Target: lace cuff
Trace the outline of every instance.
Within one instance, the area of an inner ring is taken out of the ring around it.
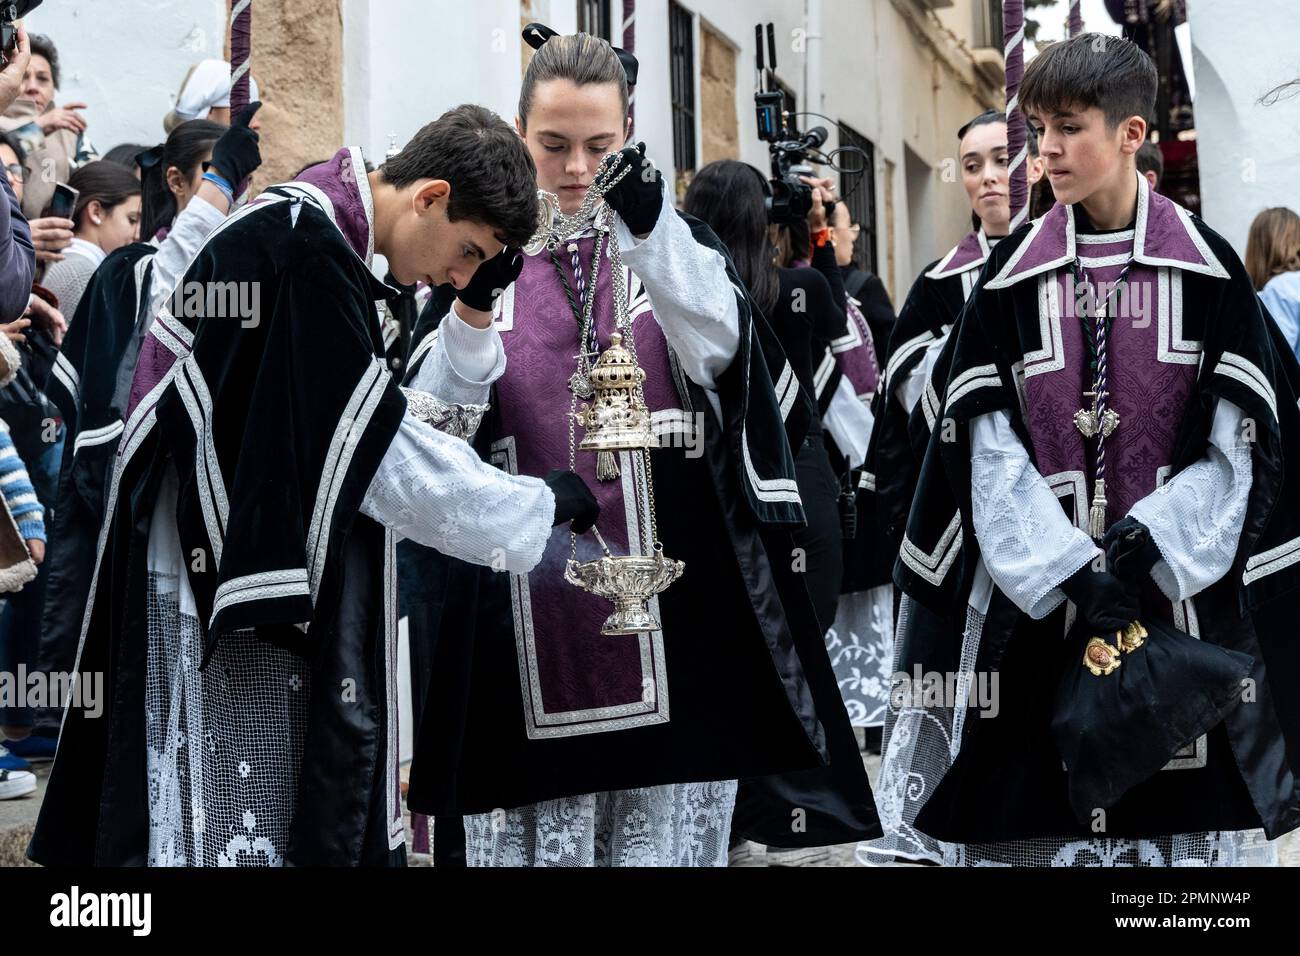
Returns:
[[[1010,600],[1033,619],[1042,619],[1066,599],[1058,584],[1096,557],[1099,550],[1087,533],[1071,524],[1058,499],[1029,459],[1027,453],[1015,436],[1005,412],[995,412],[977,417],[972,424],[972,517],[977,540],[990,577]]]
[[[407,400],[407,411],[417,420],[425,423],[443,433],[469,441],[474,436],[489,405],[483,404],[448,403],[427,392],[407,387],[400,387]]]
[[[1253,477],[1250,445],[1242,437],[1243,410],[1231,403],[1220,399],[1214,413],[1207,454],[1130,508],[1129,514],[1147,526],[1164,559],[1152,567],[1151,579],[1172,602],[1189,599],[1224,576],[1232,566],[1243,526]]]
[[[554,495],[542,479],[510,475],[480,460],[470,446],[415,419],[409,410],[379,465],[361,505],[361,512],[392,529],[399,535],[456,558],[504,572],[527,573],[538,563],[550,536],[555,512]]]

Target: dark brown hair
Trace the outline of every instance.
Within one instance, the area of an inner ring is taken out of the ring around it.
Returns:
[[[1027,67],[1019,92],[1021,109],[1026,114],[1048,114],[1060,110],[1096,107],[1102,111],[1110,128],[1114,129],[1127,118],[1136,115],[1148,121],[1154,111],[1158,80],[1155,64],[1141,48],[1126,39],[1095,33],[1084,33],[1048,46]]]
[[[105,211],[110,210],[133,196],[141,194],[141,183],[130,170],[118,164],[102,160],[98,160],[83,165],[71,173],[67,184],[79,192],[71,219],[80,227],[86,209],[91,202],[97,200]]]
[[[1158,187],[1163,177],[1164,167],[1163,155],[1158,145],[1147,140],[1138,150],[1135,157],[1138,171],[1144,174],[1150,170],[1156,173],[1156,186]]]
[[[171,191],[166,180],[166,170],[174,166],[189,180],[193,179],[200,165],[208,156],[217,140],[227,131],[228,127],[208,120],[197,119],[180,123],[171,130],[163,144],[136,153],[135,162],[139,167],[142,192],[141,238],[146,241],[154,238],[162,228],[170,226],[178,212],[175,195]]]
[[[57,49],[52,41],[48,36],[40,34],[29,34],[30,51],[32,55],[39,55],[45,58],[49,64],[53,86],[56,90],[60,88],[60,64]]]
[[[443,179],[452,185],[447,210],[449,222],[466,220],[491,227],[500,241],[515,247],[526,245],[537,227],[538,208],[535,165],[520,135],[495,113],[480,106],[466,104],[450,110],[418,131],[402,150],[379,167],[384,181],[400,188],[423,178]]]
[[[706,165],[696,173],[685,195],[683,210],[707,224],[728,248],[737,271],[760,310],[769,316],[779,297],[779,279],[774,260],[774,251],[770,237],[766,201],[766,180],[756,167],[734,160],[717,160]]]

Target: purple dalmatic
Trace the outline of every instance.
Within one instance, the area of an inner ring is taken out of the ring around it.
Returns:
[[[1107,527],[1167,478],[1178,427],[1194,384],[1197,368],[1198,350],[1162,351],[1159,335],[1166,322],[1157,322],[1155,312],[1161,281],[1155,268],[1134,263],[1123,286],[1114,286],[1133,247],[1131,231],[1078,237],[1081,263],[1100,301],[1112,288],[1108,350],[1108,406],[1119,415],[1119,424],[1106,442],[1107,468]],[[1058,353],[1026,359],[1024,388],[1027,418],[1040,471],[1046,476],[1073,476],[1091,489],[1095,459],[1095,439],[1086,439],[1073,423],[1075,411],[1091,408],[1092,375],[1089,344],[1092,324],[1085,289],[1077,287],[1071,270],[1062,269],[1053,277],[1055,300],[1060,303]],[[1091,496],[1088,492],[1076,498],[1076,508],[1082,509]]]
[[[531,739],[601,732],[667,721],[669,707],[662,632],[607,637],[599,629],[612,610],[610,602],[564,581],[564,568],[571,552],[569,529],[557,527],[538,566],[528,575],[512,575],[515,629],[528,733]],[[491,446],[494,461],[512,473],[540,475],[569,466],[569,379],[575,370],[581,334],[549,251],[527,257],[519,280],[500,298],[496,320],[507,358],[507,369],[496,385],[500,429]],[[666,341],[641,283],[625,268],[633,334],[638,362],[646,374],[645,395],[661,445],[693,428],[673,380]],[[601,507],[599,529],[614,555],[650,552],[639,513],[648,513],[640,454],[618,453],[621,476],[613,481],[597,481],[595,453],[578,451],[574,468],[596,495]],[[601,257],[593,317],[600,349],[606,348],[615,329],[611,264],[607,251]],[[595,235],[560,244],[555,256],[571,288],[576,289],[572,258],[574,244],[585,280],[589,282]],[[577,559],[590,560],[602,554],[592,534],[578,537]],[[574,442],[581,443],[585,429],[574,424]],[[649,606],[658,617],[657,598]]]
[[[845,335],[831,343],[831,350],[837,360],[843,375],[851,383],[855,394],[869,406],[873,397],[879,386],[880,368],[872,334],[865,318],[855,303],[850,298],[847,311],[848,327]]]
[[[1063,499],[1074,501],[1071,517],[1076,526],[1085,529],[1094,481],[1095,439],[1085,439],[1072,420],[1077,411],[1091,408],[1093,382],[1089,346],[1093,318],[1083,313],[1086,306],[1094,316],[1102,298],[1111,293],[1108,357],[1108,406],[1119,415],[1119,423],[1105,443],[1107,466],[1107,527],[1170,477],[1176,434],[1194,386],[1201,355],[1201,343],[1183,338],[1183,271],[1227,275],[1201,239],[1185,210],[1151,190],[1140,176],[1135,229],[1095,234],[1076,234],[1073,208],[1058,204],[1033,225],[1031,233],[986,287],[999,290],[1032,276],[1039,285],[1041,343],[1024,353],[1023,403],[1038,470]],[[1076,255],[1098,297],[1090,303],[1083,288],[1076,289],[1072,264]],[[1134,260],[1122,287],[1114,285],[1130,258]]]
[[[342,232],[350,247],[369,268],[373,255],[373,204],[360,149],[345,146],[329,160],[304,170],[298,180],[283,186],[309,195]],[[192,336],[187,328],[164,307],[142,343],[128,402],[127,417],[138,425],[160,397],[159,385],[177,358],[184,359],[192,346]],[[226,223],[272,203],[291,201],[281,194],[266,191],[245,204]],[[133,429],[129,424],[120,447],[126,448]],[[138,416],[133,414],[142,401],[146,405]]]

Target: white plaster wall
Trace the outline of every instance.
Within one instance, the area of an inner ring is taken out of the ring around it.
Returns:
[[[799,118],[803,129],[822,124],[833,132],[835,121],[842,121],[872,141],[876,148],[875,189],[878,212],[876,246],[881,277],[901,296],[923,264],[938,257],[969,228],[969,204],[959,182],[945,181],[941,176],[944,161],[955,152],[955,129],[982,108],[965,88],[950,80],[935,89],[932,53],[920,45],[890,0],[822,0],[822,102],[816,105],[805,102],[805,39],[805,4],[796,0],[755,0],[741,4],[720,0],[684,0],[683,4],[738,46],[737,109],[741,158],[765,171],[769,166],[766,146],[757,139],[753,105],[754,23],[772,21],[776,24],[778,75],[798,93],[800,110],[824,113],[831,121],[810,116]],[[917,225],[929,251],[912,253],[904,143],[935,170],[935,179],[926,193],[925,222]],[[895,276],[888,276],[884,170],[886,159],[894,164]],[[662,61],[655,71],[664,73],[664,104],[667,100],[667,0],[642,1],[637,7],[662,7],[664,29]],[[671,127],[667,124],[662,135],[669,140],[669,156]],[[638,11],[639,30],[644,15]]]
[[[1262,95],[1282,83],[1300,77],[1300,22],[1294,0],[1254,0],[1249,4],[1225,0],[1199,0],[1188,4],[1196,85],[1195,114],[1203,216],[1212,228],[1224,235],[1243,257],[1250,223],[1258,212],[1272,205],[1300,209],[1300,96],[1294,96],[1267,107],[1258,102]]]
[[[951,129],[977,110],[968,92],[948,82],[936,83],[929,51],[921,47],[890,0],[823,0],[822,103],[805,103],[804,2],[800,0],[687,0],[682,4],[737,46],[736,108],[741,158],[766,171],[768,150],[756,137],[753,103],[754,23],[771,20],[776,24],[779,76],[795,90],[801,105],[847,123],[875,142],[880,265],[885,270],[884,161],[894,164],[896,274],[885,278],[899,292],[922,264],[911,253],[903,144],[935,168],[952,152]],[[371,161],[381,161],[392,133],[400,146],[422,125],[461,102],[479,102],[513,120],[521,77],[520,0],[343,0],[344,139],[363,147]],[[125,140],[151,144],[162,137],[161,123],[191,62],[222,53],[227,5],[224,0],[50,0],[27,19],[31,29],[51,34],[60,49],[64,75],[59,100],[86,100],[91,138],[102,151]],[[637,52],[642,64],[634,133],[661,167],[672,168],[667,0],[638,0]],[[931,190],[930,219],[922,230],[943,247],[961,235],[966,216],[961,186],[938,179]],[[531,0],[531,15],[565,33],[577,26],[573,0]],[[1285,46],[1284,30],[1248,28],[1218,16],[1218,37],[1241,34]],[[621,36],[621,3],[610,2],[615,43]],[[1227,6],[1214,0],[1198,0],[1195,9]],[[260,0],[259,17],[274,9],[274,0]],[[808,117],[802,126],[831,123]],[[1283,106],[1270,115],[1291,116]],[[1258,58],[1251,69],[1265,69]]]
[[[188,67],[200,59],[223,56],[227,4],[219,0],[132,0],[128,4],[103,0],[48,0],[25,19],[29,32],[48,34],[57,47],[61,64],[61,87],[54,102],[86,102],[87,134],[101,153],[124,141],[152,145],[165,136],[161,120],[172,107]]]
[[[936,258],[967,229],[968,206],[961,185],[935,176],[918,234],[927,238],[927,252],[912,254],[903,144],[937,170],[955,149],[952,133],[979,108],[968,90],[947,82],[936,85],[930,51],[919,44],[890,0],[823,0],[822,103],[805,103],[804,0],[684,0],[683,6],[697,15],[695,51],[700,52],[699,22],[705,22],[737,47],[736,108],[741,159],[767,171],[769,153],[756,134],[753,104],[754,23],[772,21],[776,26],[779,76],[796,91],[801,109],[817,111],[851,126],[875,143],[879,265],[885,271],[884,161],[894,162],[895,273],[885,279],[901,294],[927,259]],[[371,160],[381,160],[393,132],[400,146],[422,124],[462,101],[479,102],[513,118],[520,79],[519,0],[482,0],[473,4],[447,0],[344,0],[345,130],[348,141],[362,144]],[[648,153],[662,169],[672,169],[672,151],[667,0],[638,0],[636,51],[641,62],[634,137],[647,143]],[[576,5],[570,0],[532,0],[530,15],[564,33],[576,28]],[[614,43],[622,40],[621,3],[612,2],[611,21]],[[834,123],[805,116],[802,127]]]
[[[392,133],[400,147],[420,128],[451,108],[466,102],[481,103],[513,121],[519,86],[521,45],[518,0],[476,0],[469,2],[439,0],[344,0],[344,129],[349,142],[361,145],[371,161],[381,162]]]

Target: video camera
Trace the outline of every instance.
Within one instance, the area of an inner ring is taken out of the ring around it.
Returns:
[[[805,220],[812,207],[813,199],[812,187],[801,181],[800,176],[816,176],[812,163],[823,165],[847,177],[860,177],[866,170],[867,154],[857,146],[843,146],[826,153],[822,149],[828,137],[827,128],[818,125],[801,134],[795,121],[795,115],[821,115],[788,113],[784,108],[784,93],[777,84],[775,76],[776,62],[774,26],[770,21],[766,26],[768,65],[764,65],[764,25],[756,24],[756,83],[755,102],[758,137],[769,144],[772,174],[767,201],[769,221],[774,224],[787,224]],[[856,167],[846,167],[836,163],[840,155],[856,155],[861,163]]]
[[[811,187],[800,180],[800,176],[813,176],[814,171],[809,161],[829,162],[820,151],[828,136],[826,127],[817,126],[805,133],[800,133],[792,115],[784,111],[784,93],[775,83],[776,56],[773,23],[767,23],[768,68],[764,67],[763,42],[763,24],[756,25],[756,80],[755,105],[759,138],[769,144],[772,174],[769,184],[770,194],[767,200],[770,222],[778,225],[804,220],[812,207],[813,196]]]
[[[40,4],[43,0],[0,0],[0,65],[7,64],[11,53],[16,47],[17,41],[17,31],[15,23]]]

